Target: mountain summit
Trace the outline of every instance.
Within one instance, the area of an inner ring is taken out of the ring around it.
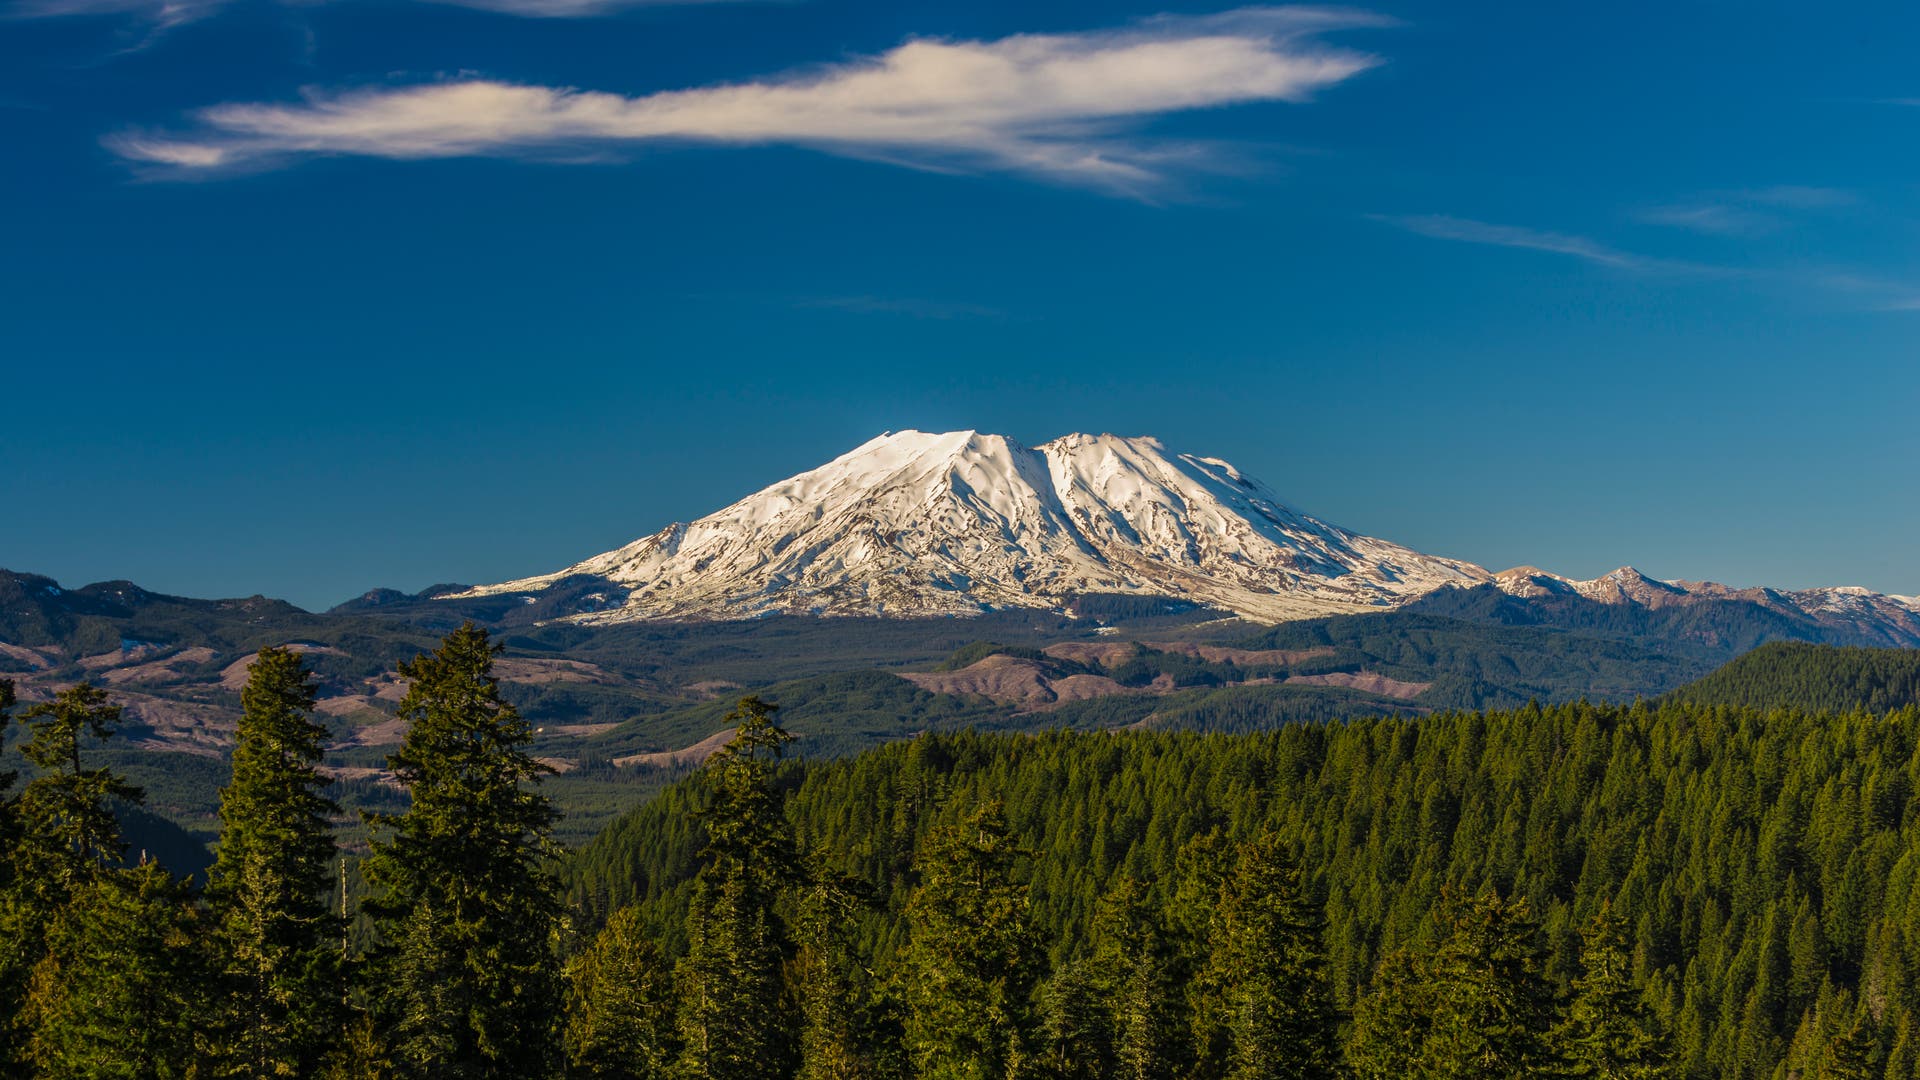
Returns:
[[[1579,625],[1613,625],[1620,610],[1705,612],[1725,604],[1764,609],[1806,638],[1920,646],[1920,600],[1847,587],[1785,591],[1655,579],[1627,566],[1590,581],[1567,578],[1528,566],[1495,574],[1468,562],[1432,556],[1340,528],[1290,508],[1274,491],[1220,459],[1170,452],[1155,439],[1073,434],[1030,448],[1003,436],[966,431],[886,433],[813,470],[796,475],[690,524],[678,524],[555,573],[435,596],[441,600],[519,594],[533,615],[601,623],[660,618],[741,619],[775,614],[945,616],[1015,608],[1070,611],[1087,594],[1126,594],[1191,602],[1267,622],[1394,608],[1422,599],[1425,612],[1490,612],[1501,621],[1579,620]],[[1569,605],[1612,610],[1572,617]]]
[[[1290,508],[1273,491],[1220,459],[1168,452],[1156,439],[1073,434],[1030,448],[1003,436],[964,431],[935,434],[909,430],[884,434],[824,465],[790,478],[690,524],[679,524],[553,574],[474,589],[466,596],[542,590],[572,578],[598,578],[625,591],[624,599],[579,617],[595,622],[647,618],[744,618],[776,613],[909,616],[973,614],[996,608],[1070,609],[1079,594],[1116,593],[1177,598],[1271,621],[1395,606],[1448,584],[1471,586],[1491,580],[1482,568],[1358,535]]]

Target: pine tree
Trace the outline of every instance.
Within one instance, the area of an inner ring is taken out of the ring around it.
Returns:
[[[49,1078],[124,1078],[128,1080],[171,1080],[199,1075],[195,1032],[206,1003],[196,997],[206,980],[195,938],[200,931],[190,892],[155,863],[146,862],[135,868],[107,872],[78,887],[46,928],[46,951],[35,966],[22,1018],[27,1032],[27,1056],[39,1076]]]
[[[403,1076],[514,1079],[541,1075],[557,1057],[558,969],[552,947],[560,908],[556,883],[543,864],[555,851],[550,836],[554,812],[536,785],[547,769],[525,752],[532,735],[526,721],[502,698],[491,670],[496,648],[485,631],[469,623],[447,636],[440,649],[398,667],[411,684],[396,713],[410,725],[402,747],[387,763],[412,798],[406,813],[371,819],[389,833],[374,842],[364,870],[381,895],[367,903],[381,941],[376,978],[396,1067]]]
[[[673,1005],[671,969],[658,947],[644,935],[639,910],[628,906],[614,913],[592,943],[569,963],[566,973],[568,988],[565,1040],[570,1076],[602,1080],[664,1080],[673,1061]]]
[[[737,723],[734,739],[708,761],[703,771],[713,796],[703,817],[709,840],[705,864],[696,876],[688,919],[688,951],[675,969],[679,997],[680,1073],[687,1080],[737,1080],[786,1074],[792,1067],[794,1036],[780,970],[789,950],[786,930],[775,909],[781,890],[794,881],[796,862],[792,838],[773,779],[775,766],[792,736],[774,722],[774,707],[750,696],[727,718]]]
[[[1387,955],[1379,964],[1368,993],[1359,1000],[1354,1011],[1353,1028],[1346,1054],[1350,1071],[1359,1080],[1397,1080],[1420,1075],[1433,1022],[1433,986],[1427,967],[1416,953],[1403,949]]]
[[[1092,965],[1084,959],[1061,965],[1041,987],[1041,1027],[1038,1066],[1050,1080],[1102,1080],[1113,1075],[1115,1056],[1112,1040],[1113,1021],[1111,1003],[1098,987]]]
[[[1873,1065],[1873,1058],[1879,1044],[1865,1010],[1856,1015],[1852,1023],[1842,1030],[1837,1032],[1829,1042],[1821,1065],[1816,1074],[1817,1080],[1876,1080],[1881,1074]]]
[[[1100,903],[1092,926],[1093,960],[1098,988],[1107,996],[1110,1028],[1107,1040],[1112,1050],[1112,1076],[1119,1080],[1168,1080],[1178,1067],[1179,1000],[1172,951],[1161,913],[1143,883],[1129,875],[1116,880]]]
[[[1525,900],[1507,901],[1491,894],[1454,904],[1451,936],[1439,950],[1430,969],[1433,1016],[1421,1063],[1424,1073],[1443,1080],[1540,1076],[1550,1069],[1547,1037],[1555,1022],[1552,988],[1542,973],[1537,929]]]
[[[1564,1061],[1564,1072],[1567,1077],[1600,1080],[1653,1080],[1672,1075],[1673,1068],[1665,1041],[1631,980],[1631,962],[1626,943],[1624,921],[1609,910],[1602,910],[1583,932],[1582,975],[1573,982],[1573,996],[1564,1021],[1553,1040]]]
[[[893,1074],[894,1063],[886,1052],[884,1035],[880,1032],[870,975],[854,948],[855,921],[865,898],[860,884],[834,872],[818,861],[810,869],[800,907],[799,946],[795,961],[802,1024],[799,1040],[799,1080],[869,1080]]]
[[[343,990],[338,918],[331,911],[328,896],[335,848],[329,818],[338,808],[320,793],[331,782],[317,772],[326,730],[310,719],[315,697],[311,676],[297,652],[269,647],[255,657],[243,692],[230,783],[221,796],[222,831],[208,890],[224,977],[226,1030],[218,1074],[253,1078],[310,1075],[338,1031]]]
[[[15,850],[15,875],[25,889],[39,894],[54,906],[74,889],[92,879],[104,864],[119,859],[124,851],[112,801],[140,802],[143,794],[108,768],[85,768],[82,756],[83,736],[103,740],[113,735],[122,709],[110,703],[106,692],[84,682],[59,693],[52,701],[34,704],[20,714],[32,734],[20,751],[40,772],[23,790],[16,805],[23,837]]]
[[[1031,1056],[1032,1020],[1030,1002],[1043,957],[1030,925],[1028,887],[1013,878],[1017,851],[1000,802],[982,804],[964,823],[936,831],[915,863],[922,881],[906,906],[910,938],[901,966],[901,997],[907,1009],[905,1041],[908,1054],[922,1080],[984,1080],[1025,1075]]]
[[[94,883],[124,851],[112,801],[140,802],[141,792],[107,768],[86,768],[82,755],[82,738],[110,738],[121,713],[104,692],[84,682],[59,693],[53,700],[32,705],[19,714],[31,733],[20,751],[38,772],[11,803],[13,842],[2,852],[7,867],[0,892],[0,1076],[18,1075],[26,1032],[6,1029],[21,1020],[29,976],[44,956],[49,925],[78,891]]]
[[[1268,834],[1247,845],[1221,896],[1213,936],[1215,984],[1225,988],[1224,1015],[1230,1041],[1228,1078],[1236,1080],[1330,1080],[1337,1072],[1339,1059],[1336,1038],[1338,1018],[1328,982],[1321,940],[1321,918],[1307,893],[1303,874],[1275,836]]]

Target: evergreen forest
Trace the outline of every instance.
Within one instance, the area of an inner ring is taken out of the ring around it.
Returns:
[[[249,669],[210,869],[184,877],[126,840],[143,791],[108,763],[121,712],[108,691],[83,682],[28,705],[0,680],[8,756],[0,782],[0,1078],[340,1077],[1006,1080],[1351,1078],[1910,1078],[1920,1069],[1920,709],[1910,698],[1911,654],[1822,649],[1762,652],[1697,687],[1652,702],[1559,704],[1314,722],[1236,734],[1143,730],[926,733],[844,757],[796,756],[777,702],[746,696],[725,717],[735,735],[702,765],[571,853],[560,846],[534,730],[493,676],[500,644],[471,623],[399,666],[405,739],[385,761],[396,790],[371,810],[341,811],[307,660],[293,649],[263,648]]]

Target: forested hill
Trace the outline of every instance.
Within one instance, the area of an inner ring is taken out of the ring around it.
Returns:
[[[1204,958],[1176,956],[1203,937],[1221,862],[1269,832],[1303,869],[1339,1010],[1379,1023],[1386,1010],[1456,929],[1435,916],[1466,894],[1524,899],[1511,971],[1536,970],[1562,1002],[1577,987],[1582,931],[1606,907],[1625,920],[1632,992],[1669,1035],[1682,1075],[1694,1078],[1920,1074],[1920,799],[1920,709],[1835,717],[1662,703],[1533,707],[1494,713],[1309,725],[1244,736],[1136,732],[926,736],[848,758],[786,767],[787,815],[800,846],[831,874],[845,874],[876,898],[857,918],[857,951],[883,981],[910,961],[915,893],[929,842],[995,800],[1004,802],[1035,932],[1049,954],[1040,1002],[1072,1001],[1069,983],[1104,948],[1098,915],[1116,890],[1143,889],[1174,942],[1170,971],[1195,971]],[[610,829],[571,864],[569,886],[587,918],[635,902],[651,935],[673,952],[683,949],[691,877],[703,842],[698,783],[680,784]],[[1174,1029],[1212,1006],[1198,981],[1174,1008]],[[1349,1056],[1369,1054],[1364,1023],[1342,1027]],[[1828,1072],[1841,1052],[1872,1063],[1865,1072]]]
[[[1703,704],[1840,713],[1862,710],[1878,713],[1920,704],[1920,650],[1825,646],[1794,642],[1773,642],[1742,655],[1706,677],[1670,693],[1670,700]]]

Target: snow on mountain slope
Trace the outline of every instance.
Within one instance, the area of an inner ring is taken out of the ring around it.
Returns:
[[[1715,601],[1750,602],[1866,641],[1920,645],[1920,602],[1849,587],[1789,591],[1658,580],[1627,566],[1592,580],[1576,580],[1526,566],[1494,574],[1470,563],[1422,554],[1391,542],[1358,535],[1290,508],[1273,491],[1220,459],[1168,452],[1156,439],[1075,434],[1030,449],[997,434],[905,431],[883,435],[820,467],[792,477],[690,524],[679,524],[557,572],[451,595],[535,594],[570,578],[583,593],[570,618],[599,623],[657,618],[734,619],[780,614],[924,616],[973,614],[996,607],[1069,610],[1080,593],[1122,593],[1183,599],[1267,622],[1397,607],[1441,588],[1490,585],[1530,601],[1568,600],[1656,609]]]
[[[1649,609],[1679,607],[1709,601],[1732,601],[1752,604],[1836,631],[1844,631],[1853,640],[1900,647],[1920,646],[1920,598],[1881,594],[1856,586],[1787,590],[1767,588],[1736,588],[1712,582],[1658,581],[1631,567],[1623,567],[1593,580],[1575,580],[1527,566],[1493,574],[1493,584],[1510,595],[1535,601],[1558,596],[1577,596],[1596,603],[1632,605]]]
[[[1081,593],[1128,593],[1182,598],[1264,621],[1391,607],[1445,585],[1473,585],[1490,580],[1482,568],[1354,534],[1289,508],[1274,492],[1220,460],[1168,452],[1154,439],[1073,434],[1030,449],[1002,436],[966,431],[939,434],[907,431],[883,435],[818,468],[790,478],[690,524],[679,524],[556,573],[472,590],[467,596],[537,591],[576,574],[604,578],[629,590],[622,606],[576,616],[595,623],[650,618],[740,618],[779,613],[922,615],[969,615],[992,607],[1064,609]]]

